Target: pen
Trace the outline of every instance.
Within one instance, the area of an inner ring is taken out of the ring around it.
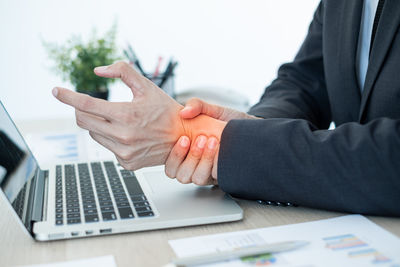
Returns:
[[[169,62],[172,64],[169,64],[166,70],[160,83],[159,82],[159,86],[161,89],[164,84],[172,74],[174,70],[174,69],[178,63],[179,62],[175,62],[171,63],[171,61]]]
[[[163,59],[164,58],[160,56],[159,55],[158,60],[155,70],[153,74],[152,79],[156,79],[154,78],[158,77],[161,64],[161,63]]]
[[[294,250],[309,244],[309,242],[305,241],[287,241],[285,242],[281,242],[262,245],[252,247],[240,248],[235,250],[229,251],[225,251],[195,256],[186,257],[174,259],[171,263],[166,265],[165,267],[178,267],[212,263],[244,257],[259,255],[269,253],[277,253],[281,252]]]

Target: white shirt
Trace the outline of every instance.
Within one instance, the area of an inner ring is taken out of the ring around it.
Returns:
[[[361,23],[360,26],[360,31],[359,35],[357,52],[356,65],[356,70],[358,82],[361,92],[363,91],[369,60],[370,44],[373,26],[374,19],[377,7],[379,0],[364,0]]]

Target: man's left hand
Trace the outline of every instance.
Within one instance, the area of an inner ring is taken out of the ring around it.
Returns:
[[[62,88],[54,88],[53,93],[58,100],[75,108],[76,112],[76,119],[78,126],[88,130],[92,138],[113,152],[122,166],[127,169],[134,170],[147,166],[164,164],[173,146],[181,135],[189,136],[193,140],[197,135],[202,134],[209,136],[213,135],[219,138],[226,123],[206,116],[199,116],[192,120],[186,120],[179,117],[179,112],[183,107],[171,98],[152,82],[138,73],[128,64],[124,62],[118,62],[109,66],[99,67],[94,70],[98,76],[110,78],[120,78],[131,90],[134,97],[132,101],[115,103],[91,97],[87,95],[75,92]]]

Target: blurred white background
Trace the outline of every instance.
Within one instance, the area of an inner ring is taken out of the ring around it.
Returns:
[[[55,100],[50,93],[54,86],[72,87],[68,82],[64,82],[50,70],[53,62],[49,60],[41,42],[41,38],[49,42],[56,42],[60,44],[74,34],[88,35],[95,26],[101,35],[109,29],[114,20],[118,21],[117,45],[122,49],[127,41],[131,43],[146,70],[150,71],[154,69],[158,56],[162,55],[167,60],[171,55],[180,62],[176,70],[176,91],[180,92],[186,88],[204,86],[216,86],[233,89],[247,96],[252,104],[257,102],[265,88],[274,78],[280,64],[292,60],[306,35],[308,26],[319,0],[204,0],[200,1],[184,0],[133,0],[129,1],[115,0],[70,0],[66,1],[44,0],[0,0],[0,93],[0,98],[15,120],[73,117],[73,110]],[[111,86],[111,101],[131,100],[130,90],[120,83],[116,83]]]

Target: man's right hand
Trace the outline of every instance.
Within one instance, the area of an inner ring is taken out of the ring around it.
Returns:
[[[167,159],[165,166],[165,172],[168,177],[175,178],[182,183],[188,183],[192,182],[199,185],[217,184],[217,173],[219,144],[218,139],[211,137],[207,137],[200,135],[194,141],[182,135],[171,151]],[[185,108],[180,111],[180,116],[185,119],[190,119],[202,114],[221,120],[226,121],[234,119],[256,119],[257,117],[233,109],[211,104],[196,98],[191,98],[186,104]],[[193,143],[190,145],[190,140]]]
[[[228,122],[233,119],[256,119],[257,117],[250,115],[246,113],[229,108],[208,103],[200,99],[196,98],[190,98],[187,102],[184,108],[180,112],[180,116],[184,119],[191,119],[201,114],[207,115],[216,119]]]

